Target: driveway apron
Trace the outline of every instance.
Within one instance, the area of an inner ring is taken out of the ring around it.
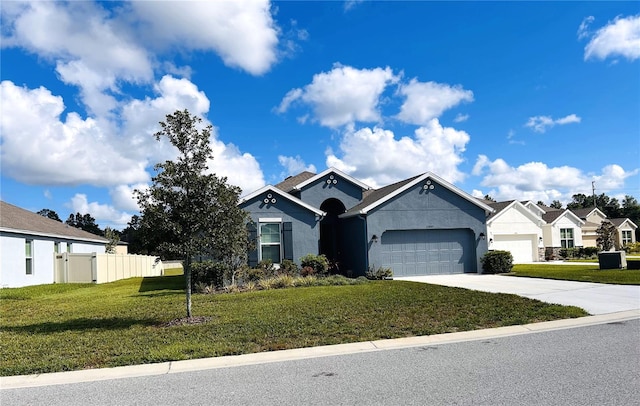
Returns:
[[[516,277],[501,275],[458,274],[454,275],[437,275],[393,278],[394,279],[456,287],[487,292],[513,294],[550,303],[580,307],[594,315],[640,309],[640,286],[634,285],[618,285],[558,280],[534,278]]]

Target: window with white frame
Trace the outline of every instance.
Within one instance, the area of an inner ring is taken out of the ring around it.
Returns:
[[[574,246],[574,230],[571,228],[561,228],[560,231],[561,247],[564,248],[573,248]]]
[[[72,243],[70,242],[68,242],[66,246],[67,250],[68,253],[72,253]]]
[[[25,240],[25,267],[26,275],[32,275],[33,273],[33,240]]]
[[[281,222],[269,222],[267,223],[260,223],[259,231],[260,237],[260,260],[270,260],[275,264],[281,263]]]
[[[628,230],[624,230],[621,232],[622,240],[622,246],[627,245],[632,243],[632,231]]]
[[[59,254],[60,252],[60,242],[56,242],[58,241],[54,242],[54,252],[55,254]]]

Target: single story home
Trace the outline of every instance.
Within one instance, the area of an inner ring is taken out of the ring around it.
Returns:
[[[276,185],[268,185],[243,197],[238,205],[248,212],[254,224],[250,231],[257,247],[249,253],[250,266],[262,260],[270,260],[276,264],[287,258],[296,262],[305,254],[325,254],[344,273],[351,276],[364,275],[369,268],[390,267],[395,276],[481,272],[480,259],[487,250],[486,217],[494,211],[491,207],[430,172],[426,173],[374,190],[362,182],[334,168],[330,168],[318,174],[304,172],[288,178]]]
[[[522,203],[516,200],[501,202],[490,202],[489,204],[495,211],[487,218],[487,226],[489,242],[489,250],[505,250],[511,252],[514,263],[523,263],[545,261],[545,251],[543,237],[543,227],[546,223],[539,211],[533,212]]]
[[[597,235],[596,231],[604,221],[610,221],[614,226],[616,230],[615,241],[615,248],[620,249],[626,245],[631,244],[636,242],[635,230],[639,227],[628,218],[614,218],[610,219],[600,210],[596,208],[588,208],[584,209],[573,209],[572,212],[582,219],[586,224],[582,227],[583,243],[585,247],[597,247]]]
[[[41,284],[49,284],[54,282],[54,267],[55,255],[66,252],[73,253],[104,253],[108,240],[102,237],[45,217],[0,200],[0,287],[18,287]]]

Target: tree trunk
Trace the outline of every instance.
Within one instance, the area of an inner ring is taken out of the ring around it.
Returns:
[[[191,286],[191,259],[188,255],[184,262],[184,269],[186,284],[186,304],[187,318],[192,318],[191,303],[191,295],[192,291]]]

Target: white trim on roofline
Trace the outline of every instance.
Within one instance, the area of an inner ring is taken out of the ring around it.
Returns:
[[[505,212],[512,207],[517,205],[525,210],[525,215],[532,217],[536,221],[534,221],[538,227],[543,226],[541,225],[547,224],[545,220],[538,216],[534,213],[527,207],[523,204],[516,200],[509,204],[493,217],[487,221],[487,227],[491,224]]]
[[[578,221],[578,225],[582,227],[582,226],[586,224],[586,222],[580,218],[570,210],[569,209],[565,209],[563,213],[558,216],[555,220],[550,223],[552,226],[556,223],[563,217],[564,217],[568,214]]]
[[[424,181],[429,178],[433,180],[459,196],[481,208],[487,213],[491,213],[496,210],[484,203],[439,177],[430,172],[426,172],[412,181],[388,194],[379,199],[355,213],[350,213],[347,215],[340,215],[346,217],[351,217],[357,215],[366,215],[369,211],[390,200],[407,190]]]
[[[4,227],[0,227],[0,232],[3,232],[16,234],[20,234],[32,236],[46,237],[51,238],[63,240],[79,241],[86,242],[93,242],[103,244],[109,243],[105,238],[104,240],[95,239],[80,237],[57,234],[25,230],[9,228]]]
[[[275,193],[284,198],[290,200],[290,201],[303,207],[322,217],[323,217],[327,214],[325,212],[320,210],[285,192],[272,185],[267,185],[245,196],[240,199],[239,204],[244,203],[268,191]]]
[[[333,167],[330,167],[324,171],[298,184],[293,187],[293,190],[299,191],[304,187],[333,172],[334,173],[344,178],[350,182],[355,184],[365,190],[371,189],[371,187],[339,170]]]

